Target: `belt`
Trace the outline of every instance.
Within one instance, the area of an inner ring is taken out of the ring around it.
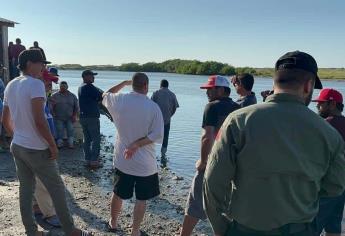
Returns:
[[[256,234],[271,235],[285,235],[292,234],[304,231],[310,228],[310,223],[293,223],[284,225],[278,228],[266,231],[255,230],[242,225],[235,221],[233,221],[233,227],[234,227],[239,231],[243,232],[244,233]]]

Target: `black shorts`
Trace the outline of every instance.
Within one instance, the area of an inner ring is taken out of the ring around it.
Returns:
[[[149,176],[143,177],[126,174],[115,168],[114,177],[114,188],[113,192],[122,199],[129,199],[133,197],[133,193],[135,189],[135,195],[137,200],[148,200],[157,196],[160,194],[158,173]]]

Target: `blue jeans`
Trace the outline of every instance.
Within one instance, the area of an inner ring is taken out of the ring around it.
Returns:
[[[83,129],[84,141],[83,147],[85,160],[89,162],[97,161],[99,157],[100,151],[100,123],[99,118],[80,118],[80,123]]]
[[[71,120],[66,120],[66,121],[54,119],[56,131],[57,133],[57,140],[58,144],[61,143],[63,143],[64,133],[65,128],[67,132],[67,136],[69,145],[73,145],[74,137],[74,128],[73,124]]]
[[[319,210],[318,214],[314,220],[313,224],[314,223],[316,227],[316,235],[320,235],[323,229],[326,233],[335,234],[341,234],[341,225],[343,217],[344,206],[345,200],[345,192],[343,192],[343,194],[339,196],[335,197],[321,198],[319,204]]]

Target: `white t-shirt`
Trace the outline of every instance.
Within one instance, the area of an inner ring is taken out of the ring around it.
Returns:
[[[112,116],[118,132],[115,144],[115,154],[113,163],[114,167],[127,174],[138,176],[147,176],[152,175],[158,172],[155,149],[155,143],[162,143],[164,128],[163,117],[160,109],[157,104],[152,101],[145,95],[134,92],[126,94],[119,94],[107,93],[104,97],[102,103],[109,111]],[[153,143],[142,147],[135,153],[131,159],[124,159],[124,150],[131,144],[137,140],[144,137],[149,138]]]
[[[10,111],[11,117],[13,123],[14,129],[13,143],[26,148],[37,150],[44,150],[48,148],[48,144],[46,140],[40,135],[36,127],[33,116],[32,109],[31,100],[34,98],[42,98],[46,99],[44,83],[40,80],[26,75],[18,77],[9,82],[5,90],[4,99],[4,106],[8,106]]]

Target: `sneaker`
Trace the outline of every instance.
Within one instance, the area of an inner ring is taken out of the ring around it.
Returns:
[[[58,140],[57,142],[57,146],[58,148],[62,148],[64,145],[64,144],[63,140]]]

